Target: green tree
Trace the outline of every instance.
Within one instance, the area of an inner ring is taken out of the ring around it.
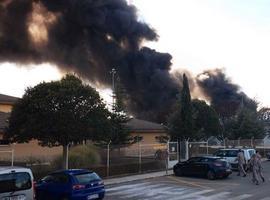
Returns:
[[[230,139],[236,139],[240,138],[245,139],[249,139],[253,137],[256,138],[260,138],[264,137],[265,130],[265,126],[264,121],[259,117],[261,117],[259,112],[243,107],[242,109],[238,111],[237,115],[226,120],[225,123],[225,128],[226,126],[225,132],[225,136]]]
[[[169,117],[168,124],[169,132],[171,135],[172,139],[179,139],[177,140],[183,139],[187,140],[188,139],[193,139],[194,137],[194,123],[192,114],[192,106],[190,93],[188,80],[185,74],[183,76],[183,87],[181,93],[181,99],[180,103],[178,102],[175,107],[175,112]]]
[[[106,136],[98,139],[97,143],[100,145],[104,145],[109,143],[110,141],[112,145],[129,145],[135,142],[135,139],[138,140],[138,138],[134,138],[130,135],[130,131],[126,125],[126,124],[130,119],[127,114],[125,107],[125,91],[121,83],[120,78],[116,75],[115,87],[113,93],[115,101],[112,106],[112,111],[110,114],[110,130],[108,130],[108,134],[103,136]]]
[[[97,91],[88,85],[84,85],[80,79],[73,75],[67,75],[59,81],[54,81],[47,83],[43,82],[32,88],[28,88],[22,98],[15,104],[10,117],[6,135],[4,136],[15,142],[27,142],[33,139],[37,139],[41,145],[52,147],[53,146],[63,146],[63,166],[66,166],[67,149],[70,142],[78,143],[88,139],[95,139],[95,137],[101,134],[105,134],[109,124],[108,120],[109,114]]]
[[[258,113],[248,109],[244,108],[245,109],[242,109],[236,117],[233,122],[232,131],[232,139],[236,139],[240,137],[243,138],[248,139],[253,137],[256,138],[262,138],[264,135],[264,127],[263,122],[259,120],[259,118]]]
[[[214,109],[210,106],[204,101],[196,99],[192,101],[193,112],[194,126],[194,128],[196,133],[195,137],[198,139],[206,139],[210,137],[211,136],[220,136],[221,132],[221,128],[218,116]]]

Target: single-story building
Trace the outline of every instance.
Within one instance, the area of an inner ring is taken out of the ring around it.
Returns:
[[[19,161],[24,160],[30,160],[38,157],[41,161],[43,160],[47,160],[48,157],[54,157],[62,153],[62,147],[55,147],[51,148],[45,147],[40,146],[36,140],[30,141],[29,143],[15,144],[8,144],[8,142],[7,141],[3,139],[5,128],[8,124],[8,119],[12,110],[12,108],[15,103],[19,98],[6,95],[0,94],[0,160],[2,159],[6,160],[10,158],[11,160],[11,153],[5,152],[7,151],[14,150],[15,160]]]
[[[159,142],[158,138],[167,136],[167,132],[166,128],[162,125],[157,123],[152,122],[134,118],[127,122],[127,127],[129,128],[132,137],[137,137],[141,139],[141,144],[155,144],[159,143]]]
[[[18,99],[18,98],[0,94],[0,152],[9,149],[14,149],[15,155],[15,160],[27,160],[35,158],[39,158],[41,160],[48,160],[48,158],[52,158],[62,153],[62,147],[55,147],[51,148],[45,147],[40,146],[36,140],[30,141],[29,143],[17,144],[11,144],[7,145],[6,141],[3,140],[3,136],[5,128],[8,124],[8,120],[11,111],[14,104]],[[127,124],[127,126],[130,131],[132,137],[140,138],[140,145],[157,145],[156,149],[160,143],[158,137],[167,137],[167,131],[163,125],[143,120],[132,118]],[[0,154],[0,159],[10,155]],[[134,149],[138,147],[138,144],[134,144],[130,146],[132,147],[134,145]]]
[[[18,99],[18,98],[6,95],[0,94],[0,144],[4,143],[3,139],[3,135],[5,127],[8,125],[8,119],[10,115],[10,113],[14,104]]]

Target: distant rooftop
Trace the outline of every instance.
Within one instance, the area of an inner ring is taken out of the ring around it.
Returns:
[[[13,104],[20,98],[15,97],[2,94],[0,94],[0,105],[1,103],[4,104],[2,103],[9,104]]]
[[[133,118],[129,122],[128,120],[127,124],[126,124],[128,128],[135,132],[165,132],[166,130],[164,126],[160,124],[143,120]]]

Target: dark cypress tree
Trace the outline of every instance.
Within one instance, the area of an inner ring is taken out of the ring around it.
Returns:
[[[181,95],[181,118],[182,124],[181,129],[182,136],[186,139],[192,138],[194,134],[194,127],[192,113],[192,106],[190,92],[188,80],[185,74],[183,76],[183,87]]]
[[[183,76],[183,87],[181,92],[180,103],[178,102],[175,107],[175,112],[169,117],[168,126],[171,137],[174,140],[192,139],[194,136],[194,126],[192,113],[192,106],[190,93],[188,80],[185,74]]]

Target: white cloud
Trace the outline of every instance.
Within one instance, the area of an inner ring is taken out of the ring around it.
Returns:
[[[53,65],[45,64],[38,65],[36,66],[32,65],[25,67],[16,65],[12,63],[4,63],[0,65],[0,93],[15,96],[20,97],[23,95],[24,91],[27,87],[32,87],[43,81],[46,81],[57,80],[61,78],[61,75],[57,68],[52,66]]]
[[[266,83],[269,73],[270,60],[268,55],[270,51],[270,15],[262,5],[270,7],[270,4],[265,1],[256,2],[258,1],[228,0],[203,0],[171,0],[167,1],[161,0],[133,0],[133,3],[139,8],[139,12],[143,19],[151,24],[157,31],[160,36],[160,40],[156,43],[149,43],[148,45],[161,51],[170,52],[173,56],[173,68],[186,68],[196,73],[198,73],[205,69],[214,68],[224,68],[233,81],[240,85],[249,96],[255,97],[264,104],[270,105],[270,95],[267,94],[268,86]]]

